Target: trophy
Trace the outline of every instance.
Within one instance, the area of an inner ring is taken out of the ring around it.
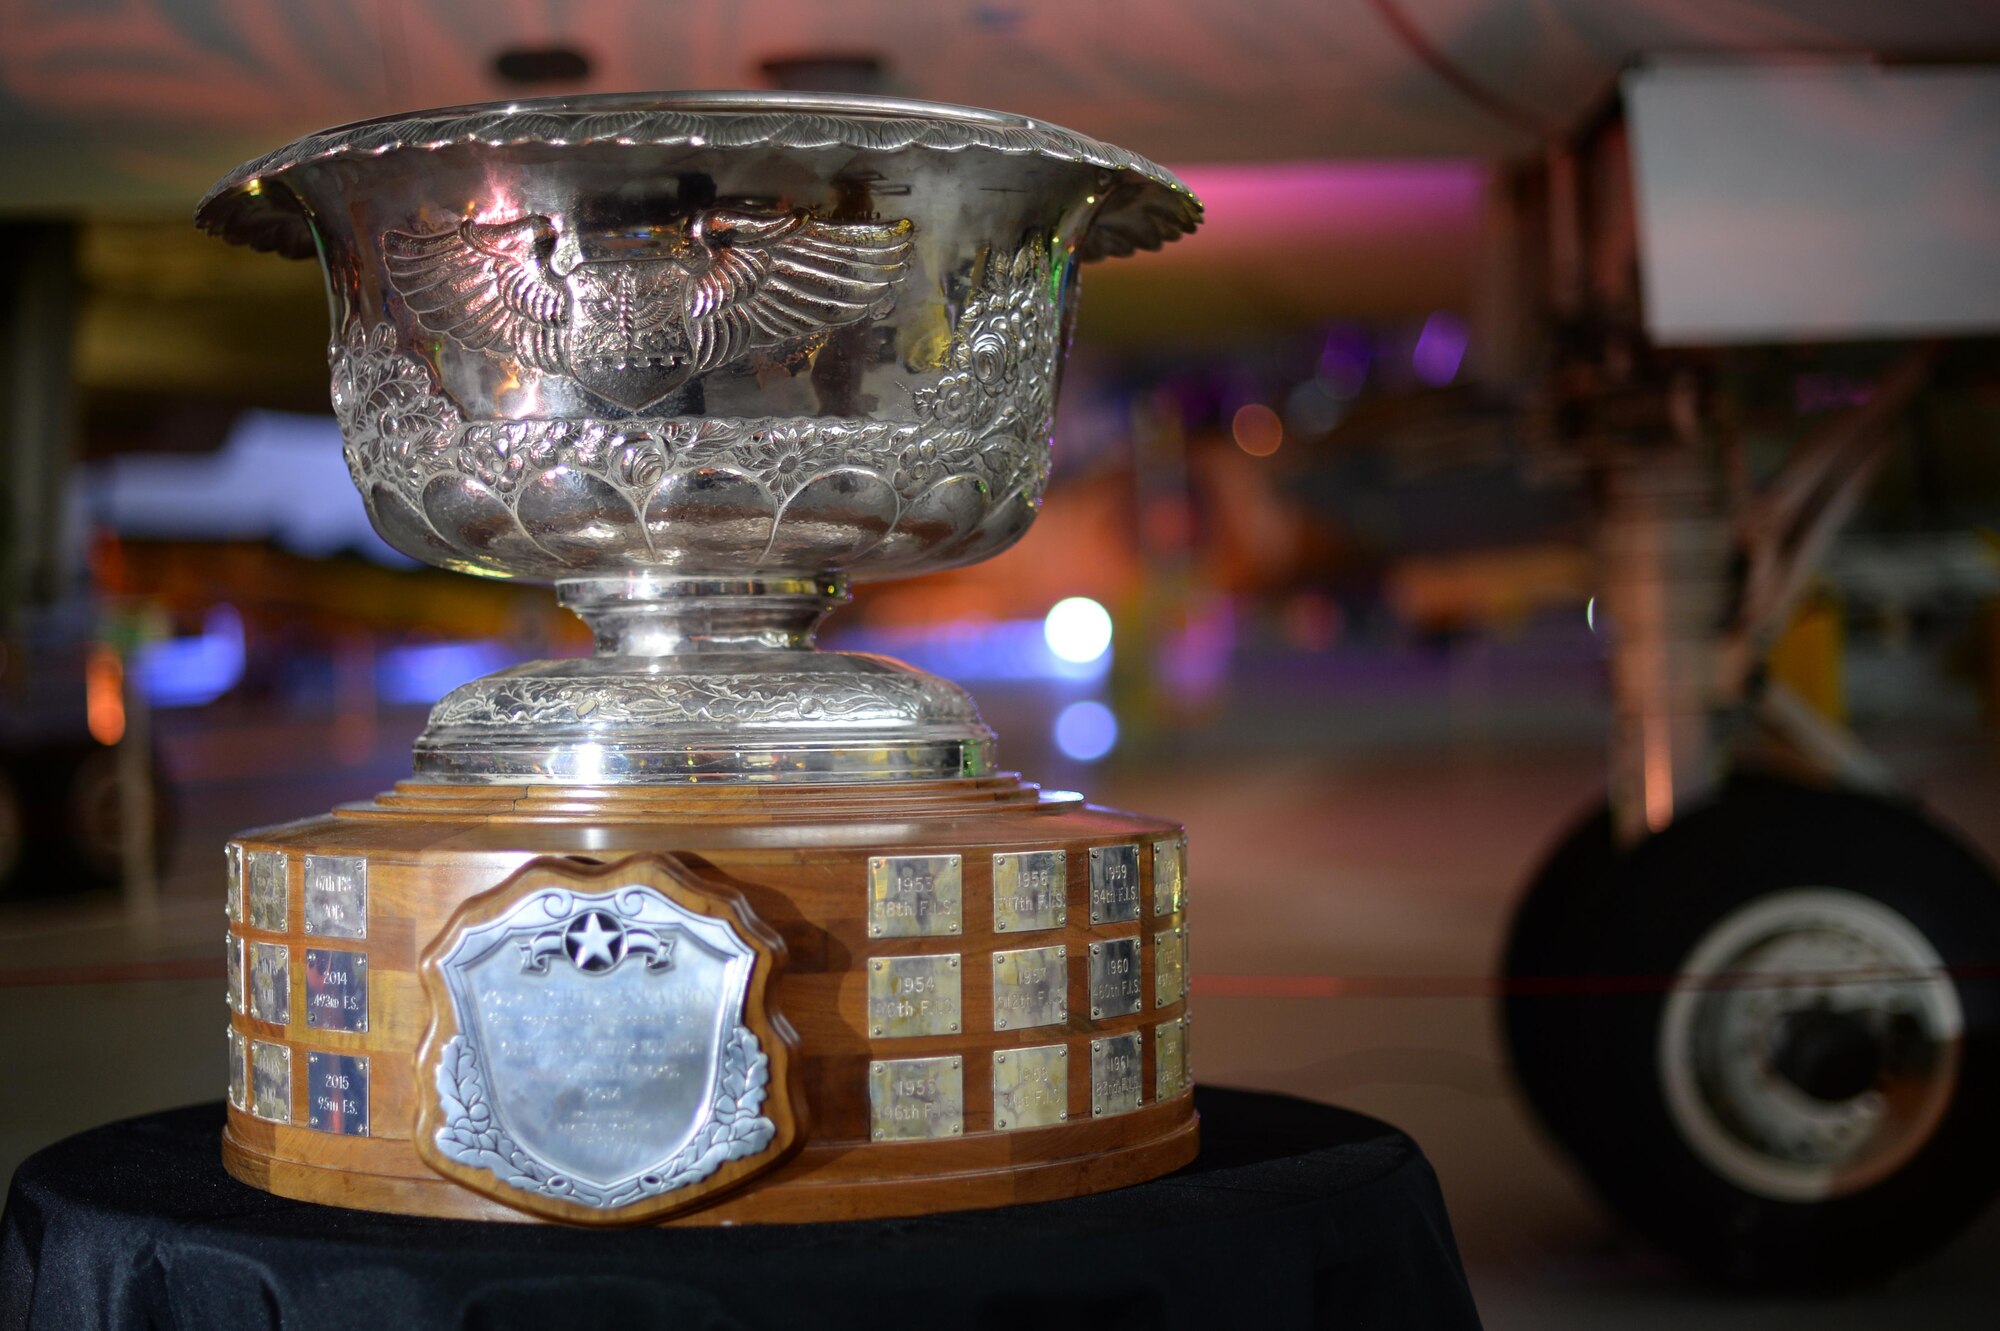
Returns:
[[[231,173],[200,203],[198,225],[224,239],[324,264],[332,320],[331,395],[352,477],[381,536],[412,557],[471,574],[544,580],[593,629],[594,657],[531,663],[466,683],[437,703],[415,748],[413,778],[370,801],[239,837],[228,845],[229,1102],[223,1159],[235,1177],[286,1196],[407,1213],[587,1223],[784,1221],[901,1214],[1077,1195],[1165,1174],[1196,1153],[1186,1009],[1185,837],[1181,827],[1043,791],[996,767],[995,740],[965,690],[896,660],[814,648],[815,629],[857,580],[915,575],[992,556],[1026,532],[1049,477],[1052,418],[1083,262],[1158,246],[1196,227],[1201,205],[1175,177],[1132,153],[1017,115],[871,97],[699,93],[558,99],[438,110],[315,133]]]

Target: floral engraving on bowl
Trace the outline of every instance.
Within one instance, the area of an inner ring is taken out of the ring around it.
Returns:
[[[866,676],[850,679],[803,671],[733,674],[622,675],[609,680],[492,676],[473,681],[449,693],[432,711],[427,737],[448,731],[533,729],[539,732],[593,726],[675,729],[773,724],[778,726],[979,722],[976,706],[964,691],[936,677],[918,674]]]
[[[399,349],[395,326],[351,320],[330,347],[332,403],[342,430],[349,470],[379,532],[406,554],[448,567],[551,578],[599,570],[702,566],[712,569],[802,567],[809,571],[917,568],[941,553],[999,548],[1038,510],[1048,475],[1063,312],[1046,240],[992,260],[955,318],[936,381],[911,391],[910,419],[653,417],[466,420],[423,359]],[[814,534],[824,515],[816,505],[829,486],[873,485],[887,510],[866,536],[842,547]]]

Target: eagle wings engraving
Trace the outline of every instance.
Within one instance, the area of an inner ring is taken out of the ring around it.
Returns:
[[[422,327],[465,346],[547,373],[567,376],[611,402],[636,412],[696,377],[760,348],[772,347],[888,312],[894,287],[909,265],[914,226],[906,219],[890,223],[829,223],[806,212],[764,213],[718,208],[697,213],[663,245],[631,257],[587,258],[558,270],[558,228],[541,214],[495,223],[466,221],[442,233],[385,232],[382,248],[390,280]]]

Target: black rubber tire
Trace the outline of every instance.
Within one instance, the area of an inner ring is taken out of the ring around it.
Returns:
[[[1875,1281],[1930,1253],[1972,1223],[2000,1187],[2000,976],[2000,881],[1984,862],[1910,806],[1878,797],[1763,778],[1738,778],[1715,799],[1619,858],[1594,907],[1566,911],[1553,950],[1566,954],[1551,973],[1548,938],[1517,950],[1549,973],[1605,978],[1600,991],[1520,1008],[1510,1016],[1509,1036],[1532,1053],[1535,1101],[1556,1107],[1547,1120],[1604,1199],[1632,1227],[1716,1278],[1758,1288],[1828,1289]],[[1860,1191],[1814,1203],[1781,1202],[1750,1193],[1717,1174],[1684,1142],[1669,1113],[1656,1063],[1666,986],[1644,981],[1675,974],[1698,940],[1730,912],[1767,894],[1797,887],[1839,887],[1873,898],[1907,918],[1951,967],[1965,1022],[1957,1085],[1938,1128],[1901,1170]]]
[[[1501,960],[1501,973],[1508,981],[1499,1010],[1517,1084],[1546,1128],[1560,1141],[1573,1103],[1566,1090],[1564,1066],[1574,1049],[1565,1036],[1566,1009],[1575,1002],[1576,960],[1580,953],[1579,932],[1586,932],[1616,873],[1619,859],[1608,805],[1600,800],[1573,823],[1536,871],[1515,910]]]

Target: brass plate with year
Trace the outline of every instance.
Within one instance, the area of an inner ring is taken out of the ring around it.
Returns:
[[[369,1134],[369,1059],[365,1056],[308,1051],[308,1122],[311,1129],[335,1134],[365,1136]]]
[[[871,959],[868,966],[869,1032],[873,1038],[900,1038],[958,1033],[962,1028],[961,965],[958,953]]]
[[[350,1032],[366,1032],[368,1028],[368,980],[367,957],[364,953],[332,949],[308,948],[305,962],[305,993],[307,1026],[317,1029]]]
[[[1142,1031],[1122,1035],[1096,1038],[1091,1041],[1092,1108],[1094,1116],[1108,1116],[1136,1111],[1143,1102],[1142,1069]]]
[[[1053,1125],[1068,1120],[1067,1046],[1060,1044],[996,1051],[993,1056],[993,1109],[995,1130],[1008,1131]]]
[[[995,1030],[1012,1030],[1066,1023],[1068,1018],[1067,997],[1067,946],[1051,946],[994,952],[992,959],[993,975],[993,1021]]]
[[[963,1068],[960,1056],[875,1061],[870,1063],[869,1080],[872,1140],[880,1141],[928,1139],[959,1136],[963,1133]]]
[[[364,857],[307,855],[304,860],[304,932],[316,936],[363,940],[367,934],[367,862]]]
[[[1160,918],[1181,912],[1185,904],[1186,864],[1186,842],[1184,838],[1156,839],[1152,844],[1153,888],[1153,909],[1155,917]]]
[[[995,932],[1023,932],[1064,927],[1067,922],[1067,859],[1065,850],[996,853],[993,857],[992,888]]]
[[[1184,1054],[1184,1028],[1181,1018],[1159,1023],[1155,1028],[1155,1099],[1162,1102],[1179,1094],[1187,1088]]]
[[[1091,1015],[1094,1020],[1136,1013],[1142,1010],[1142,977],[1139,937],[1096,941],[1089,945],[1089,972]]]
[[[250,1044],[249,1063],[251,1112],[260,1118],[283,1124],[291,1123],[291,1049],[285,1044],[254,1040]]]
[[[1090,920],[1092,924],[1134,921],[1140,917],[1140,880],[1137,844],[1108,845],[1089,849]]]
[[[273,932],[285,932],[289,926],[289,870],[286,856],[280,851],[244,852],[244,870],[248,899],[247,912],[250,925],[256,929]]]
[[[931,856],[875,856],[868,859],[869,903],[869,937],[878,938],[948,936],[962,933],[962,857],[954,854]]]
[[[1185,929],[1177,927],[1159,931],[1155,935],[1155,1007],[1165,1007],[1179,1001],[1185,994]]]
[[[257,942],[250,944],[249,1015],[256,1020],[283,1026],[288,1024],[290,991],[289,970],[289,949],[286,944]]]

